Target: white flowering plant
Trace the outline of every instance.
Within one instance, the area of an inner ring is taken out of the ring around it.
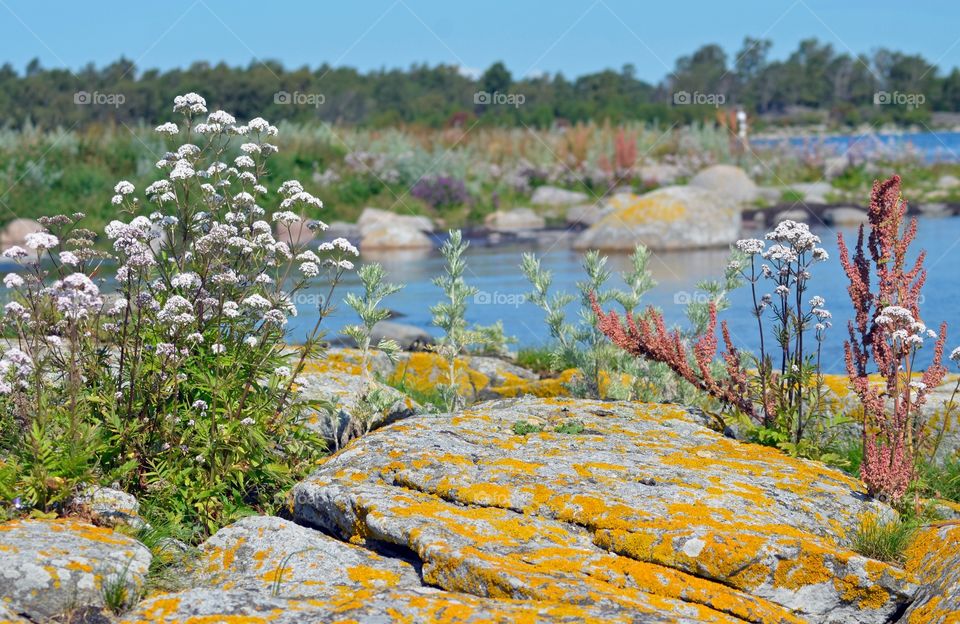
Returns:
[[[775,445],[796,455],[809,456],[828,446],[824,440],[829,425],[838,424],[828,422],[826,395],[821,368],[821,347],[832,318],[823,297],[808,294],[813,265],[828,260],[828,252],[820,246],[821,240],[803,223],[784,219],[762,239],[737,240],[736,249],[747,258],[739,268],[742,277],[750,286],[752,298],[752,314],[756,319],[760,349],[758,355],[752,357],[756,372],[751,381],[761,413],[760,427],[753,434],[761,442]],[[769,344],[767,331],[772,333],[774,344]],[[760,295],[765,284],[771,291]],[[816,459],[839,459],[817,455]]]
[[[322,442],[298,423],[303,406],[293,382],[308,357],[319,355],[321,322],[331,309],[322,303],[318,320],[298,356],[287,347],[287,322],[296,314],[296,296],[322,279],[330,290],[322,301],[327,302],[358,251],[341,238],[312,250],[299,242],[301,228],[326,229],[322,222],[303,223],[300,214],[323,207],[298,181],[286,181],[273,193],[263,184],[278,129],[260,117],[243,124],[224,111],[208,112],[204,98],[192,93],[177,97],[173,107],[182,120],[159,125],[155,132],[175,146],[155,163],[162,176],[146,188],[142,199],[129,181],[118,182],[111,201],[119,217],[104,228],[113,251],[107,254],[93,250],[94,233],[79,228],[82,214],[44,220],[48,231],[29,235],[24,248],[8,248],[2,255],[22,266],[3,280],[11,297],[2,320],[6,334],[14,336],[0,359],[0,418],[4,419],[0,463],[23,465],[6,489],[17,493],[21,505],[55,512],[85,480],[116,482],[201,533],[213,531],[237,516],[271,507],[276,493],[309,468],[323,450]],[[37,444],[55,438],[59,448],[76,449],[68,470],[34,465]],[[112,286],[104,279],[113,270]]]

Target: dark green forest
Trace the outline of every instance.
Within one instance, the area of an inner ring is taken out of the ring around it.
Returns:
[[[929,123],[933,113],[960,111],[960,69],[941,70],[924,58],[882,48],[855,57],[815,39],[804,40],[785,60],[770,59],[771,41],[747,38],[733,54],[711,43],[676,61],[674,71],[656,85],[637,78],[634,64],[572,78],[559,74],[522,78],[514,77],[502,63],[495,63],[477,78],[467,77],[450,64],[361,72],[348,67],[285,68],[275,61],[254,62],[244,68],[198,62],[185,69],[160,70],[139,68],[125,58],[100,68],[89,65],[76,72],[60,68],[44,68],[36,59],[20,72],[8,63],[0,68],[0,127],[75,127],[95,123],[136,124],[165,117],[174,95],[194,91],[204,94],[213,105],[246,117],[262,115],[272,120],[312,121],[376,127],[406,124],[440,127],[468,123],[546,127],[563,120],[573,123],[586,120],[620,122],[632,120],[683,123],[715,116],[717,108],[742,107],[763,121],[800,124],[814,121],[838,126],[880,121]]]

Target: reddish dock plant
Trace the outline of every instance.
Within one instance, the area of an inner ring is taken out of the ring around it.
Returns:
[[[849,325],[850,338],[845,343],[846,368],[851,384],[863,407],[863,460],[860,476],[873,494],[895,502],[904,495],[913,477],[917,456],[923,450],[928,427],[920,410],[927,399],[927,391],[940,385],[946,372],[942,362],[947,324],[941,324],[939,333],[929,330],[920,319],[919,307],[920,295],[926,276],[923,251],[907,269],[908,250],[916,235],[917,221],[904,222],[908,204],[902,198],[900,176],[894,176],[887,180],[874,183],[869,210],[869,233],[865,240],[865,226],[860,227],[854,254],[850,255],[842,234],[837,235],[842,265],[850,281],[848,289],[856,317]],[[915,356],[927,338],[935,341],[932,362],[918,378],[913,377]],[[871,384],[868,377],[871,360],[882,380],[879,386]]]

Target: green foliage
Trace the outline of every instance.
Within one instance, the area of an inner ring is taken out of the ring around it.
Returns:
[[[7,281],[12,302],[2,320],[3,331],[16,337],[0,357],[0,491],[7,506],[19,503],[18,512],[62,512],[72,495],[87,483],[116,483],[136,496],[165,522],[181,526],[196,540],[243,515],[274,512],[282,494],[326,452],[323,441],[300,424],[304,410],[317,405],[300,400],[293,383],[308,358],[322,354],[320,323],[329,312],[333,292],[357,251],[346,242],[321,245],[320,254],[275,240],[274,226],[292,240],[291,229],[304,220],[292,210],[311,211],[321,203],[294,181],[283,183],[271,226],[254,196],[270,194],[260,182],[275,147],[269,140],[278,130],[262,120],[234,131],[226,113],[210,115],[211,127],[195,116],[203,107],[197,99],[190,106],[178,105],[185,116],[170,134],[188,142],[155,168],[164,175],[141,202],[132,183],[120,181],[111,204],[116,215],[131,221],[114,220],[105,230],[114,247],[110,255],[93,249],[94,232],[81,226],[83,214],[45,218],[40,222],[48,231],[26,242],[39,258],[17,249],[8,252],[21,266]],[[285,328],[296,295],[325,270],[328,290],[316,324],[294,362]],[[108,299],[95,283],[104,259],[117,265],[116,292]],[[234,169],[218,162],[237,158],[237,134],[246,142]]]
[[[630,269],[620,275],[627,289],[606,288],[612,273],[606,268],[607,258],[594,251],[587,252],[582,263],[587,279],[577,282],[578,294],[562,293],[550,293],[552,274],[541,267],[540,261],[531,253],[524,254],[520,268],[533,288],[526,298],[545,312],[553,344],[549,369],[577,368],[579,372],[570,384],[570,392],[579,397],[630,399],[645,398],[657,382],[648,378],[652,369],[619,351],[596,327],[596,318],[590,305],[590,295],[594,294],[600,304],[615,301],[628,311],[636,312],[644,293],[655,285],[647,267],[650,254],[646,248],[640,245],[630,257]],[[575,301],[579,302],[579,317],[575,323],[567,320],[566,307]]]
[[[515,421],[511,428],[514,434],[524,436],[534,433],[539,433],[543,431],[543,427],[541,425],[527,421]]]
[[[362,319],[360,324],[347,326],[343,331],[355,341],[362,354],[361,369],[363,375],[369,379],[368,363],[372,346],[394,361],[401,348],[394,340],[383,338],[376,345],[371,345],[371,335],[374,327],[378,322],[386,320],[391,316],[389,310],[379,307],[384,298],[400,291],[403,286],[384,282],[386,272],[378,262],[359,267],[358,276],[363,287],[363,295],[359,296],[352,292],[347,294],[345,302]]]
[[[444,407],[449,413],[463,406],[463,398],[459,396],[458,374],[456,368],[457,358],[468,351],[475,350],[482,354],[504,354],[507,343],[516,341],[505,336],[501,322],[488,326],[469,326],[466,319],[467,301],[479,292],[476,288],[468,285],[464,277],[467,267],[464,255],[470,244],[464,241],[460,230],[450,230],[448,239],[440,250],[446,262],[444,274],[433,279],[433,284],[441,289],[443,296],[441,301],[430,308],[433,324],[444,332],[432,348],[446,361],[446,380],[436,387],[443,399]]]
[[[918,521],[912,518],[904,519],[898,516],[891,519],[883,518],[873,515],[864,515],[852,538],[852,547],[854,551],[864,556],[896,565],[903,565],[906,550],[915,536],[919,527]]]
[[[940,464],[932,462],[923,462],[918,467],[917,481],[913,486],[921,495],[960,503],[960,457],[952,457]]]
[[[585,430],[583,423],[579,421],[570,421],[554,427],[554,432],[567,435],[577,435],[583,433]]]
[[[558,362],[554,355],[556,348],[549,346],[541,346],[537,347],[523,347],[518,350],[515,361],[517,365],[542,375],[548,375],[555,374],[569,367],[566,362]]]

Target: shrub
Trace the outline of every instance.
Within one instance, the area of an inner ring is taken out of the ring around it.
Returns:
[[[422,178],[415,183],[411,189],[410,194],[426,203],[435,209],[458,206],[467,203],[469,195],[463,181],[458,179],[445,176]]]
[[[176,97],[174,108],[183,121],[157,126],[157,135],[178,143],[155,164],[165,177],[147,187],[143,203],[130,182],[118,182],[112,202],[118,216],[104,230],[113,247],[109,254],[93,250],[94,233],[81,228],[82,214],[44,219],[48,231],[28,236],[25,250],[14,246],[3,253],[24,269],[4,279],[13,300],[5,307],[4,329],[16,338],[0,359],[0,415],[3,420],[2,463],[15,466],[0,491],[14,493],[25,506],[56,512],[84,481],[116,482],[143,499],[146,507],[194,528],[198,533],[211,532],[241,515],[272,509],[275,495],[308,470],[323,450],[323,443],[297,422],[304,407],[292,384],[309,356],[319,355],[320,324],[331,308],[321,305],[318,320],[294,364],[287,346],[287,317],[296,314],[295,297],[324,274],[328,287],[327,302],[358,251],[343,239],[320,245],[318,254],[274,237],[274,226],[290,241],[302,220],[297,211],[317,210],[323,204],[294,180],[279,187],[279,206],[267,222],[260,204],[272,195],[262,183],[278,129],[259,117],[242,125],[222,110],[207,114],[205,99],[195,94]],[[108,262],[116,265],[116,293],[108,296],[99,289]]]

